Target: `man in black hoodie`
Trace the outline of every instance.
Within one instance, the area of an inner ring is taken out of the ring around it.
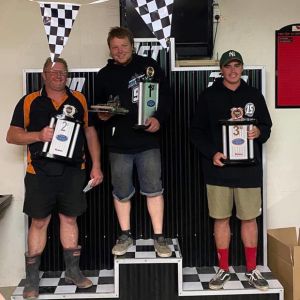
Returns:
[[[262,164],[260,151],[262,143],[266,142],[270,135],[272,123],[263,95],[256,89],[248,85],[241,77],[243,70],[243,60],[241,54],[234,50],[229,50],[223,54],[220,60],[220,67],[223,77],[216,80],[213,85],[205,90],[200,98],[191,127],[191,139],[202,155],[203,170],[207,191],[209,214],[214,220],[214,234],[219,262],[219,270],[209,283],[210,289],[221,289],[227,281],[231,278],[228,259],[230,239],[230,228],[229,221],[232,213],[233,201],[236,207],[237,216],[241,221],[241,235],[245,250],[246,266],[246,276],[251,285],[261,290],[268,290],[268,283],[256,267],[256,261],[258,232],[256,219],[261,213]],[[245,116],[257,119],[257,124],[247,131],[247,138],[254,141],[254,153],[257,160],[256,164],[247,166],[224,166],[224,159],[228,158],[223,154],[222,137],[222,131],[218,120],[231,119],[231,108],[238,108]]]
[[[159,257],[168,257],[172,254],[163,235],[163,214],[164,208],[163,189],[161,179],[161,168],[159,134],[160,127],[169,114],[170,105],[169,98],[169,90],[163,72],[153,59],[133,54],[133,37],[131,32],[125,28],[115,27],[110,30],[107,40],[112,59],[109,59],[107,65],[99,71],[95,81],[95,98],[97,103],[105,103],[110,99],[118,99],[121,106],[129,111],[127,115],[113,115],[109,113],[99,113],[99,118],[106,122],[106,135],[109,148],[114,204],[122,232],[111,252],[115,255],[124,255],[133,242],[130,231],[130,216],[131,204],[130,200],[135,191],[132,181],[132,173],[134,165],[136,166],[140,185],[140,193],[146,196],[148,210],[151,218],[154,234],[154,245]],[[133,128],[138,121],[138,82],[146,76],[145,72],[148,67],[154,68],[154,82],[159,82],[159,100],[158,107],[154,115],[147,120],[145,130],[137,130]]]

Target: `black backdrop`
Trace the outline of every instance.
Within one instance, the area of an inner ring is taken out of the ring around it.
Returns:
[[[217,265],[217,259],[214,246],[212,221],[208,216],[205,186],[202,179],[200,158],[198,153],[191,144],[189,138],[189,125],[200,93],[213,79],[216,70],[205,70],[171,71],[167,52],[161,50],[157,58],[165,72],[170,84],[174,103],[171,117],[162,131],[162,141],[161,145],[165,204],[165,233],[167,237],[178,238],[183,256],[183,266],[208,266]],[[88,208],[86,213],[78,219],[80,233],[79,242],[82,246],[81,269],[113,269],[113,257],[111,253],[111,249],[118,235],[118,222],[113,208],[107,150],[105,146],[105,138],[101,124],[98,129],[102,147],[102,167],[105,178],[101,186],[93,189],[87,193],[88,203]],[[64,270],[62,251],[59,240],[58,216],[54,213],[48,231],[48,241],[42,259],[41,270]],[[132,200],[132,233],[135,238],[151,238],[152,229],[147,211],[145,198],[140,196],[137,192]],[[88,70],[83,69],[70,72],[70,84],[72,88],[79,87],[84,83],[82,91],[87,98],[90,105],[94,100],[93,86],[96,69]],[[230,264],[235,265],[244,264],[244,257],[239,228],[239,221],[233,217],[231,221],[232,233],[232,238],[230,254]],[[25,70],[26,93],[41,88],[41,80],[40,71]],[[247,69],[244,74],[248,77],[248,83],[262,90],[262,69]],[[259,225],[259,238],[258,263],[262,265],[264,261],[263,244],[263,216],[258,219]],[[90,159],[86,165],[90,168]],[[136,182],[138,192],[138,182]]]

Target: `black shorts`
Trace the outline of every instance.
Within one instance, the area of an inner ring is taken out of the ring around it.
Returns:
[[[85,194],[83,190],[86,179],[86,171],[78,168],[66,165],[61,176],[48,176],[44,174],[33,174],[27,173],[24,180],[25,182],[25,198],[23,212],[29,216],[35,218],[44,218],[51,214],[54,208],[57,208],[58,212],[68,216],[78,216],[85,212],[87,204]]]

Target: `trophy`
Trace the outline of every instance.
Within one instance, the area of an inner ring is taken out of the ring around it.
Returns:
[[[224,164],[255,164],[254,150],[253,140],[249,140],[247,136],[248,131],[252,129],[254,124],[256,124],[256,119],[250,118],[243,118],[243,109],[240,107],[236,108],[231,108],[231,119],[227,120],[221,120],[219,121],[222,126],[223,152],[227,159],[223,160]]]
[[[119,96],[114,97],[114,99],[112,95],[110,95],[108,102],[104,104],[101,104],[91,105],[91,110],[88,111],[93,112],[101,113],[102,112],[107,113],[124,115],[128,113],[129,111],[129,110],[122,107],[121,107],[120,103]]]
[[[146,123],[147,119],[153,115],[157,109],[159,96],[159,82],[153,82],[153,77],[155,72],[153,67],[149,66],[146,70],[146,75],[138,84],[138,122],[134,126],[135,129],[143,129],[147,128]]]
[[[61,114],[51,117],[49,127],[51,128],[55,128],[53,138],[51,142],[45,142],[42,150],[41,155],[48,158],[73,161],[73,155],[82,121],[81,122],[73,118],[76,111],[76,107],[69,105],[64,105],[63,114]]]

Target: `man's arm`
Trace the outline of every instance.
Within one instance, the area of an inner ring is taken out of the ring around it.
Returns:
[[[90,179],[94,179],[92,185],[93,186],[95,186],[99,184],[103,181],[103,175],[101,169],[100,156],[101,154],[100,145],[97,133],[94,127],[93,126],[89,126],[84,129],[88,148],[92,162],[92,169],[90,175]]]
[[[40,131],[38,132],[28,132],[23,128],[11,125],[8,130],[7,134],[6,141],[11,144],[22,145],[26,145],[31,144],[37,142],[48,142],[52,140],[53,136],[54,129],[51,128],[47,126]]]

